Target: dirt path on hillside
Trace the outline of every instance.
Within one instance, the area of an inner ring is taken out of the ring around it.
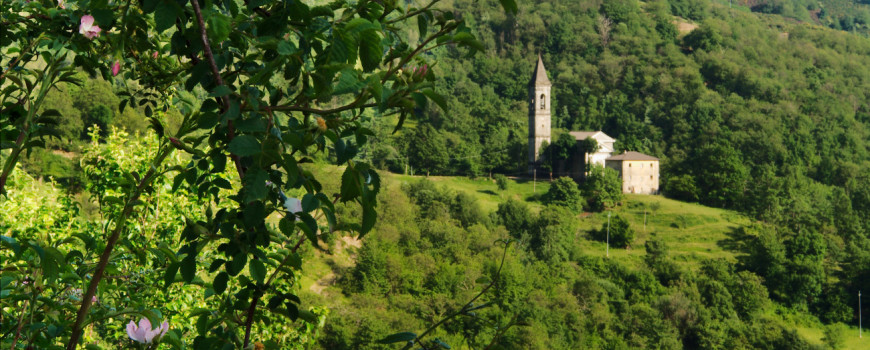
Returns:
[[[358,249],[362,246],[362,241],[355,237],[350,236],[340,237],[340,240],[336,243],[335,250],[331,256],[321,256],[329,261],[329,265],[334,267],[331,271],[314,282],[309,288],[309,290],[319,295],[324,295],[325,290],[330,286],[334,285],[337,281],[338,277],[334,271],[338,268],[345,269],[350,268],[354,265],[356,257],[356,253],[346,253],[346,250],[350,247]]]

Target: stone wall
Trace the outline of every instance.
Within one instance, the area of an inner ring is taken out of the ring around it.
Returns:
[[[659,161],[655,160],[607,160],[606,166],[618,171],[621,175],[624,193],[647,194],[657,194],[659,190]]]

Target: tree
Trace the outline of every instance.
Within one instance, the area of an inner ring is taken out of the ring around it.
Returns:
[[[583,184],[583,195],[586,199],[586,207],[589,211],[596,212],[601,212],[608,208],[613,208],[623,200],[622,182],[617,171],[597,165],[592,165]]]
[[[442,173],[446,171],[449,164],[450,157],[447,149],[447,145],[446,141],[442,135],[430,125],[424,124],[416,129],[411,135],[408,142],[409,148],[409,156],[411,164],[414,168],[425,171],[427,176],[433,171],[437,173]]]
[[[649,268],[652,269],[656,276],[663,285],[669,285],[680,278],[681,272],[675,262],[668,257],[669,253],[669,248],[663,240],[653,234],[644,244],[646,254],[644,257],[644,261]]]
[[[625,248],[630,246],[635,236],[635,231],[627,220],[615,213],[610,219],[609,223],[604,223],[601,229],[594,232],[594,239],[604,242],[608,240],[609,235],[609,246]]]
[[[672,177],[665,182],[664,190],[664,194],[671,198],[680,200],[693,202],[698,200],[699,196],[699,191],[695,183],[695,180],[693,176],[688,174],[683,174]]]
[[[494,174],[494,179],[496,183],[499,190],[504,191],[508,189],[509,181],[507,177],[502,174]]]
[[[541,152],[543,159],[543,164],[557,174],[562,175],[566,174],[566,168],[570,169],[569,165],[573,160],[577,153],[577,141],[569,134],[563,132],[552,144],[542,145]]]
[[[123,275],[145,264],[166,275],[152,281],[169,289],[180,284],[216,296],[198,326],[197,348],[253,347],[251,331],[287,316],[285,323],[301,318],[312,325],[321,322],[315,314],[301,311],[290,281],[303,265],[297,250],[305,240],[316,247],[322,239],[321,228],[354,230],[361,238],[375,226],[380,178],[368,163],[353,160],[373,134],[360,119],[396,115],[399,129],[407,116],[425,108],[429,100],[444,108],[444,99],[433,90],[435,77],[423,53],[445,44],[475,51],[484,47],[452,12],[439,9],[436,0],[422,6],[399,6],[394,2],[342,2],[313,7],[304,2],[259,2],[239,6],[234,2],[19,2],[5,3],[0,28],[0,51],[4,52],[0,99],[0,139],[17,141],[0,143],[4,154],[0,182],[1,196],[21,153],[39,145],[48,132],[54,111],[40,112],[47,93],[61,84],[80,84],[73,67],[117,85],[120,109],[142,106],[156,137],[144,168],[125,169],[104,179],[109,194],[98,198],[106,219],[104,236],[79,238],[101,242],[82,253],[68,240],[58,243],[24,233],[2,238],[4,246],[20,240],[49,253],[52,262],[39,258],[49,269],[15,271],[15,279],[36,275],[45,295],[57,295],[75,286],[88,286],[78,297],[76,315],[48,298],[30,306],[29,320],[51,317],[55,331],[27,330],[21,340],[29,346],[50,347],[64,340],[70,350],[78,347],[84,326],[98,319],[101,326],[118,316],[106,308],[91,309],[100,285],[102,298],[121,293],[124,284],[102,283],[107,266]],[[146,221],[147,213],[158,210],[148,196],[166,185],[162,180],[169,172],[176,176],[171,188],[201,195],[199,209],[184,214],[184,230],[163,239],[160,251],[129,242],[150,241],[134,223]],[[336,199],[329,197],[316,177],[298,165],[329,148],[336,164],[344,166]],[[3,319],[22,319],[26,308],[18,300],[38,300],[21,282],[11,297],[0,300]],[[159,305],[145,305],[145,298],[118,299],[119,307],[160,322]],[[85,109],[97,122],[112,118],[117,102]],[[335,202],[357,209],[359,221],[338,222]],[[168,129],[163,116],[172,109],[184,116],[178,128]],[[175,150],[192,159],[187,165],[169,164]],[[15,251],[16,265],[27,269],[32,256]],[[405,40],[409,21],[417,21],[415,41]],[[266,218],[273,214],[282,216],[277,230],[266,226]],[[235,171],[236,188],[226,178],[226,169]],[[123,232],[128,250],[115,251]],[[81,102],[88,102],[93,89],[83,89]],[[514,1],[501,1],[507,10],[517,11]],[[181,344],[178,333],[166,338]],[[19,310],[20,315],[7,315],[7,310]],[[93,165],[90,171],[100,174],[101,168]],[[425,165],[437,169],[442,163]]]
[[[573,211],[580,211],[582,208],[581,202],[582,198],[581,193],[575,181],[568,177],[561,177],[551,182],[549,190],[548,191],[543,198],[548,204],[563,206]]]
[[[711,144],[698,148],[693,161],[697,164],[695,179],[699,192],[699,198],[702,203],[728,208],[735,208],[741,203],[749,178],[747,168],[736,149],[726,144]],[[684,190],[688,192],[690,188]]]
[[[496,213],[499,223],[503,225],[514,238],[521,239],[525,237],[530,229],[533,221],[532,215],[528,205],[521,201],[510,198],[506,201],[499,204]]]
[[[559,262],[569,260],[577,228],[574,216],[570,210],[566,207],[550,205],[543,210],[533,222],[531,228],[529,246],[536,255],[542,260]]]
[[[709,25],[709,23],[705,23],[685,36],[683,39],[684,45],[693,50],[713,51],[721,46],[723,39],[717,30]]]

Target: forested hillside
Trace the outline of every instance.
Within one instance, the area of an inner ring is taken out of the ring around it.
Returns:
[[[0,258],[10,262],[0,269],[0,343],[6,347],[140,347],[212,349],[392,349],[400,347],[498,349],[863,349],[867,339],[856,339],[859,312],[857,292],[870,290],[870,42],[865,4],[843,0],[708,1],[704,0],[551,0],[529,1],[475,0],[409,1],[200,2],[172,1],[55,3],[15,1],[16,11],[3,14],[0,61],[13,67],[21,56],[27,64],[4,72],[0,159],[4,163],[0,203]],[[575,158],[579,146],[563,137],[571,130],[601,130],[617,139],[617,151],[638,151],[661,158],[663,196],[623,196],[615,172],[595,167],[582,185],[566,178],[527,180],[527,85],[539,53],[553,82],[553,141],[543,153],[551,161]],[[170,320],[173,329],[143,343],[124,325],[132,319]],[[105,29],[101,37],[82,27],[90,12]],[[56,41],[35,55],[21,50],[46,37]]]
[[[490,50],[468,59],[447,49],[438,54],[437,72],[445,76],[438,89],[449,96],[447,113],[433,107],[418,115],[415,127],[406,129],[372,150],[371,162],[401,172],[406,158],[414,172],[474,176],[490,173],[524,174],[525,166],[527,88],[537,53],[541,53],[553,83],[556,136],[569,130],[602,130],[617,139],[618,149],[640,151],[662,158],[664,195],[674,198],[742,211],[761,222],[754,234],[744,237],[753,249],[755,262],[742,268],[760,274],[774,301],[802,310],[807,310],[827,321],[855,322],[858,289],[870,290],[867,280],[870,263],[870,154],[868,150],[870,71],[870,41],[866,37],[776,15],[755,13],[717,2],[653,1],[565,1],[523,2],[516,17],[497,13],[495,1],[454,1],[455,12],[467,18]]]

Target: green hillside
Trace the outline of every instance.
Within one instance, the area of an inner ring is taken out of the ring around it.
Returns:
[[[584,348],[622,346],[647,348],[657,346],[668,348],[681,336],[668,340],[667,325],[654,337],[637,329],[624,329],[612,323],[627,316],[619,309],[596,303],[587,304],[588,283],[610,286],[627,294],[622,300],[612,289],[599,296],[630,303],[633,310],[647,303],[661,312],[664,300],[680,294],[702,304],[689,306],[704,320],[692,327],[722,327],[718,317],[706,313],[718,307],[707,299],[704,282],[713,269],[735,269],[746,255],[745,244],[752,220],[736,212],[668,199],[661,196],[627,195],[621,205],[601,213],[569,212],[547,205],[542,197],[550,185],[544,180],[534,186],[527,180],[510,180],[507,190],[501,190],[488,178],[410,176],[382,173],[383,188],[390,196],[381,200],[379,210],[384,217],[362,242],[351,237],[335,238],[328,254],[309,252],[314,261],[300,285],[305,299],[332,309],[320,346],[325,349],[382,348],[373,341],[399,331],[418,332],[435,321],[440,313],[457,307],[482,286],[471,283],[498,259],[498,250],[488,240],[511,237],[495,211],[509,199],[523,201],[533,213],[556,210],[564,216],[560,225],[574,228],[565,234],[572,249],[566,262],[537,256],[531,242],[522,237],[510,250],[508,264],[515,263],[512,278],[520,278],[529,289],[514,297],[523,306],[498,303],[498,292],[488,297],[501,305],[470,319],[453,320],[434,332],[435,337],[459,349],[473,348],[494,339],[478,325],[465,333],[458,331],[482,318],[496,322],[521,308],[526,318],[522,326],[514,326],[497,345],[507,348]],[[712,341],[730,348],[756,348],[786,340],[790,344],[822,349],[834,344],[836,349],[862,349],[866,342],[857,338],[857,327],[827,326],[812,315],[769,301],[765,290],[762,302],[746,316],[731,316],[730,332],[769,332],[780,328],[785,339],[743,335],[731,341],[706,333],[706,342]],[[435,196],[470,196],[465,206],[482,210],[476,222],[464,225],[454,212],[431,215],[414,184],[428,183]],[[605,244],[591,238],[606,224],[608,212],[626,218],[637,233],[628,249],[612,247],[605,258]],[[654,238],[668,248],[666,261],[672,262],[675,276],[666,277],[649,262],[650,251],[643,245]],[[582,336],[569,342],[553,322],[572,313],[580,323],[564,325]],[[337,179],[344,169],[320,165],[310,168],[330,179]],[[326,192],[337,191],[338,181],[325,182]],[[624,288],[643,288],[643,295]],[[599,327],[612,330],[614,334],[593,330]],[[691,290],[700,288],[701,295],[691,296]],[[642,276],[659,280],[650,285]],[[683,346],[691,347],[692,341],[683,339]],[[610,337],[622,333],[622,341]],[[544,296],[551,301],[533,300]],[[509,284],[500,288],[518,288]]]

